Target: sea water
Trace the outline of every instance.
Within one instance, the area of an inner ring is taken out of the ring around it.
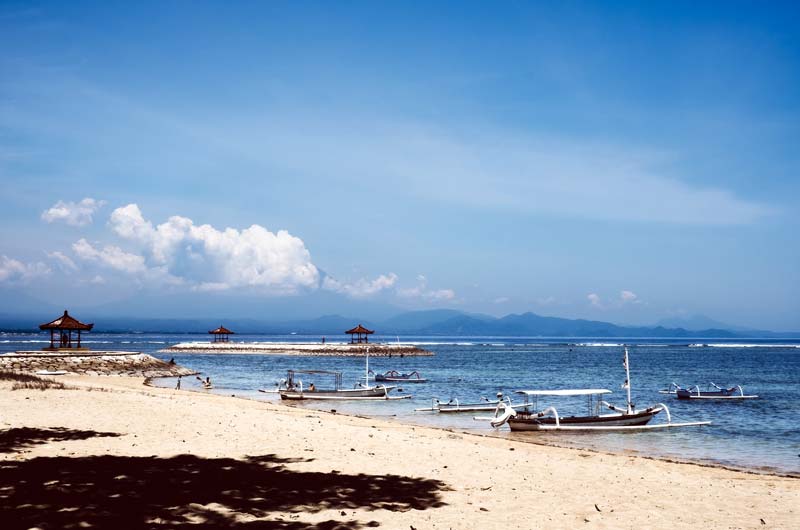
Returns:
[[[492,413],[440,414],[413,410],[432,406],[432,400],[474,402],[502,391],[516,402],[522,401],[513,391],[525,389],[604,388],[614,391],[605,400],[624,407],[623,341],[607,339],[564,339],[483,337],[401,337],[383,340],[417,345],[436,353],[431,357],[370,357],[370,368],[377,373],[393,370],[406,373],[416,370],[429,381],[421,384],[400,384],[394,395],[411,394],[414,398],[395,401],[307,401],[291,405],[480,433],[529,441],[643,455],[687,461],[700,461],[759,471],[800,475],[800,340],[726,340],[623,339],[629,348],[633,400],[639,409],[661,402],[668,406],[674,422],[712,421],[710,426],[631,433],[510,433],[507,426],[495,430],[486,422],[474,421],[473,416]],[[85,336],[82,344],[96,350],[142,351],[196,370],[213,381],[215,393],[261,400],[280,401],[277,395],[257,391],[274,389],[289,369],[341,370],[345,388],[364,381],[365,367],[364,357],[308,357],[273,355],[199,354],[159,353],[170,344],[208,339],[198,334],[115,334],[93,333]],[[674,382],[684,387],[696,384],[704,386],[712,381],[721,386],[743,385],[746,394],[758,394],[760,399],[737,401],[685,401],[657,392]],[[0,333],[0,352],[38,349],[50,342],[45,334]],[[588,409],[585,398],[540,398],[539,406],[555,405],[561,415],[582,414]],[[236,341],[317,342],[319,337],[260,335],[235,335]],[[183,377],[182,388],[202,390],[194,377]],[[306,378],[304,385],[330,386],[324,377]],[[176,379],[162,379],[156,384],[174,387]],[[665,421],[661,412],[652,422]]]

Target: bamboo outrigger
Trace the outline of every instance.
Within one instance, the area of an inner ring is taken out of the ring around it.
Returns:
[[[623,386],[627,391],[626,408],[619,408],[603,400],[598,398],[596,404],[592,406],[594,397],[612,393],[607,389],[522,390],[515,392],[525,397],[525,404],[521,406],[511,406],[505,403],[498,403],[494,417],[475,417],[476,420],[489,420],[493,427],[499,427],[507,423],[512,431],[560,431],[621,432],[651,430],[693,426],[710,425],[709,421],[673,423],[668,407],[661,402],[644,410],[637,410],[631,400],[630,381],[630,373],[628,363],[628,351],[626,346],[623,361],[626,371],[626,379]],[[589,400],[589,414],[584,416],[561,416],[555,407],[551,406],[537,412],[539,396],[587,396]],[[668,422],[650,425],[651,418],[664,411]],[[599,413],[602,407],[609,409],[611,413],[603,414]]]

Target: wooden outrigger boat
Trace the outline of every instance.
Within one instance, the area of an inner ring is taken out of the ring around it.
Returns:
[[[612,393],[607,389],[522,390],[515,392],[525,397],[525,405],[513,407],[501,402],[497,406],[494,417],[476,417],[477,420],[490,420],[492,427],[499,427],[507,423],[512,431],[555,431],[620,432],[650,430],[703,425],[707,425],[711,422],[693,422],[673,423],[667,406],[660,403],[643,410],[637,410],[631,400],[630,385],[630,374],[628,364],[628,352],[626,347],[623,361],[626,371],[626,379],[623,386],[627,391],[626,408],[619,408],[599,398],[593,406],[594,397]],[[556,408],[551,406],[538,412],[538,400],[539,396],[587,396],[589,401],[589,413],[584,416],[560,416]],[[662,411],[666,413],[667,423],[649,425],[650,420]],[[601,414],[600,410],[605,406],[611,413]]]
[[[377,373],[373,375],[376,382],[392,382],[415,383],[423,383],[428,382],[426,378],[421,377],[418,371],[414,371],[410,373],[401,373],[392,369],[382,374]]]
[[[266,393],[277,392],[283,400],[387,400],[410,399],[412,395],[390,396],[388,392],[397,387],[384,385],[371,386],[357,383],[353,389],[342,388],[342,375],[341,371],[317,370],[288,370],[286,379],[279,382],[276,391],[259,390]],[[303,380],[296,376],[301,375],[314,376],[333,376],[333,388],[319,389],[313,382],[305,386]],[[367,349],[365,360],[365,376],[369,375],[369,349]]]
[[[286,379],[280,383],[277,392],[283,400],[375,400],[408,399],[412,395],[390,396],[389,393],[395,386],[380,385],[371,387],[358,384],[352,389],[342,389],[342,373],[338,371],[316,370],[288,370]],[[332,376],[334,381],[333,388],[318,389],[313,383],[306,386],[303,381],[297,375],[322,376]]]
[[[502,401],[512,407],[509,397],[503,397],[503,392],[498,392],[497,399],[491,400],[485,397],[481,397],[481,400],[476,402],[461,402],[456,398],[452,398],[447,402],[443,402],[436,398],[432,399],[432,403],[431,407],[419,408],[415,409],[415,412],[463,413],[468,412],[494,411]]]
[[[658,391],[663,394],[673,394],[679,399],[692,400],[734,400],[757,399],[759,395],[745,395],[742,387],[738,385],[728,388],[721,387],[712,382],[709,383],[707,390],[701,390],[699,384],[688,388],[683,388],[673,382],[667,389]]]

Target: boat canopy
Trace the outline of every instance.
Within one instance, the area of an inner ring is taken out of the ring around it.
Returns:
[[[594,395],[609,394],[613,391],[606,389],[563,389],[559,390],[521,390],[515,391],[515,393],[530,396],[571,396]]]
[[[288,370],[289,373],[296,374],[318,374],[337,375],[341,375],[341,372],[337,371],[321,370]]]

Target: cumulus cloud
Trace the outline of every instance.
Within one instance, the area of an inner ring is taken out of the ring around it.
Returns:
[[[360,279],[352,283],[341,282],[327,275],[322,282],[322,288],[344,294],[356,298],[361,298],[371,296],[391,287],[397,282],[398,277],[395,273],[390,273],[385,275],[381,275],[372,280]]]
[[[82,238],[71,246],[73,251],[81,260],[98,262],[115,270],[131,274],[143,273],[147,270],[144,257],[139,255],[128,253],[116,246],[110,245],[106,245],[100,250],[96,249],[87,240]]]
[[[25,263],[2,254],[0,257],[0,282],[13,282],[18,281],[25,282],[35,278],[45,276],[51,274],[51,269],[41,262],[31,263]]]
[[[220,290],[243,287],[258,287],[275,293],[290,294],[304,288],[313,289],[319,285],[320,274],[302,240],[283,230],[274,233],[257,224],[242,230],[230,228],[220,230],[208,224],[196,225],[191,219],[180,216],[172,216],[164,223],[156,225],[145,219],[137,204],[130,204],[113,211],[108,224],[115,233],[133,244],[138,245],[152,266],[161,267],[172,276],[186,280],[197,290]]]
[[[78,202],[59,201],[41,214],[41,219],[48,223],[59,222],[63,222],[68,225],[78,227],[88,225],[92,223],[94,213],[106,203],[106,201],[89,198],[85,198]]]

